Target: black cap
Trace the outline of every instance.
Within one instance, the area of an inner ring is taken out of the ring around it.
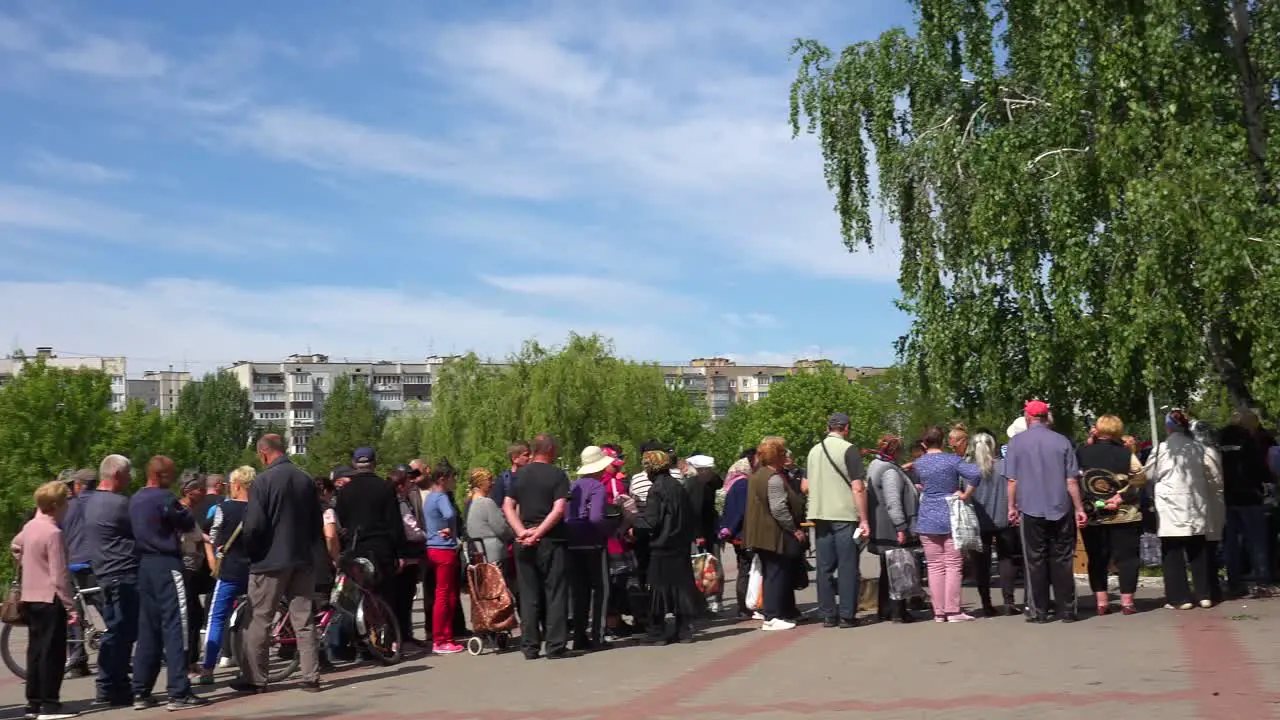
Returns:
[[[334,468],[332,471],[330,476],[332,480],[336,480],[349,477],[354,474],[354,470],[350,466],[342,465]]]

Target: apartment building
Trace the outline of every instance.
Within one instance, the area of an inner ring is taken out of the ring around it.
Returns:
[[[285,428],[291,453],[304,455],[326,397],[339,377],[348,376],[369,386],[379,407],[389,413],[401,412],[408,408],[430,406],[432,380],[449,357],[427,357],[423,363],[334,361],[322,354],[288,356],[283,362],[239,362],[227,369],[250,394],[255,422],[261,426],[272,424]]]
[[[842,371],[850,382],[885,372],[884,368],[839,366],[827,360],[800,360],[790,366],[738,365],[729,358],[695,358],[686,366],[663,366],[663,371],[669,388],[684,390],[705,403],[713,422],[724,417],[732,406],[739,403],[752,403],[766,398],[774,385],[799,372],[813,372],[822,367],[835,367]]]
[[[176,410],[182,391],[192,380],[191,373],[183,371],[176,371],[171,368],[165,371],[146,371],[141,379],[127,379],[127,400],[140,399],[145,403],[148,409],[157,410],[163,415],[168,415]]]
[[[21,373],[26,364],[42,358],[49,367],[77,370],[95,370],[103,373],[111,379],[111,410],[118,412],[124,409],[128,400],[127,362],[125,357],[83,357],[75,356],[61,357],[56,354],[52,347],[38,347],[32,356],[18,351],[0,360],[0,387]]]

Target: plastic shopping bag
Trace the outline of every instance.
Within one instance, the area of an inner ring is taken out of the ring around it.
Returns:
[[[748,586],[745,599],[747,608],[753,610],[759,610],[763,608],[763,573],[762,564],[760,559],[757,555],[753,560],[749,572],[749,577]]]
[[[889,595],[891,600],[907,600],[922,596],[922,590],[918,567],[915,554],[910,548],[890,548],[885,550],[885,557],[889,586]]]
[[[972,506],[954,494],[947,498],[950,512],[951,532],[955,548],[962,552],[976,552],[982,549],[981,533],[978,518]]]
[[[708,596],[717,594],[721,589],[721,580],[719,570],[719,563],[715,556],[709,553],[704,552],[692,555],[692,566],[695,584],[701,593]]]

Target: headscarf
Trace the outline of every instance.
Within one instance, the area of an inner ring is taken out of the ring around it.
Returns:
[[[671,465],[670,455],[666,452],[662,450],[650,450],[643,453],[642,460],[642,467],[651,480],[656,474],[670,469]]]
[[[1185,412],[1181,409],[1173,409],[1166,415],[1165,422],[1167,430],[1172,431],[1181,431],[1186,433],[1190,433],[1190,422]]]
[[[724,484],[724,491],[727,493],[732,486],[739,480],[745,479],[749,477],[751,473],[751,467],[750,460],[746,458],[741,458],[733,463],[728,470],[726,476]]]
[[[884,462],[894,463],[903,446],[903,439],[894,435],[886,435],[881,438],[876,451],[877,457]]]

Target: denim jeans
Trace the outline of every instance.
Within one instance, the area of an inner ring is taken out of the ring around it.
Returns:
[[[125,699],[132,697],[130,677],[134,644],[137,638],[139,615],[139,600],[136,574],[126,574],[121,576],[100,579],[103,600],[101,610],[106,629],[101,638],[98,657],[97,694],[100,698]]]
[[[1248,552],[1251,575],[1255,584],[1271,585],[1270,542],[1267,513],[1263,506],[1228,506],[1223,541],[1223,549],[1230,588],[1234,591],[1244,590],[1243,559]]]
[[[855,620],[860,582],[860,548],[853,536],[856,523],[815,520],[817,570],[816,577],[819,612],[825,620]],[[837,609],[837,594],[839,602]]]

